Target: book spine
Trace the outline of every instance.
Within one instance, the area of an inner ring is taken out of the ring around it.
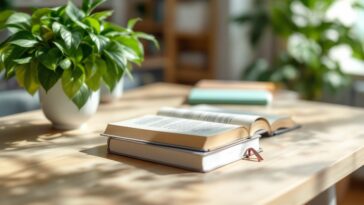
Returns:
[[[110,143],[111,137],[108,137],[107,140],[107,152],[110,153],[111,153],[110,147]]]

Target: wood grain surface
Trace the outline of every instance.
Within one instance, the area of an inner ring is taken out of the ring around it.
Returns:
[[[301,129],[275,137],[263,139],[262,144],[264,161],[260,162],[242,160],[206,174],[193,172],[125,157],[107,154],[106,149],[106,139],[99,135],[105,128],[107,123],[126,119],[147,114],[153,114],[162,106],[178,106],[183,102],[190,87],[162,83],[151,85],[127,92],[118,103],[101,105],[96,115],[82,129],[71,131],[54,130],[40,111],[31,112],[0,118],[0,204],[152,204],[303,204],[327,188],[354,171],[364,164],[364,110],[342,106],[301,101],[276,101],[271,107],[243,106],[228,106],[235,109],[239,109],[292,115],[295,120],[303,125]]]

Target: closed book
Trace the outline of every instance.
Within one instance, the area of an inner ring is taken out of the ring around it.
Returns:
[[[268,91],[264,90],[250,90],[228,89],[221,89],[199,88],[193,88],[190,92],[188,98],[188,103],[193,105],[196,104],[223,104],[256,105],[267,105],[271,103],[273,98],[272,93]]]
[[[127,138],[120,138],[108,137],[108,151],[111,153],[159,163],[177,167],[200,172],[207,172],[239,160],[245,157],[248,149],[251,148],[255,150],[260,150],[259,140],[260,136],[258,135],[248,139],[243,139],[215,150],[206,152],[184,149],[176,147],[157,144],[144,141],[131,140]]]

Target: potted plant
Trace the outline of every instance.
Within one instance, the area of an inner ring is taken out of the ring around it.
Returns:
[[[279,42],[275,47],[283,47],[275,50],[279,51],[272,54],[273,58],[271,65],[265,59],[259,58],[252,62],[245,70],[243,79],[248,80],[253,80],[272,81],[283,84],[288,88],[299,92],[303,98],[313,100],[319,99],[323,95],[323,90],[327,89],[333,93],[350,84],[350,77],[343,72],[342,65],[334,55],[332,55],[334,50],[341,46],[346,47],[352,51],[353,57],[362,60],[364,59],[364,50],[363,45],[359,37],[355,35],[354,29],[353,25],[343,23],[335,18],[329,18],[327,12],[338,2],[333,0],[323,1],[287,0],[275,0],[271,1],[261,0],[256,0],[254,3],[254,9],[235,18],[236,23],[249,24],[250,28],[250,40],[253,47],[257,48],[261,42],[262,36],[270,29]],[[348,2],[357,8],[364,8],[359,2]]]
[[[37,9],[30,15],[25,13],[10,11],[3,11],[0,16],[0,29],[7,28],[11,33],[10,37],[0,44],[0,72],[4,72],[6,80],[15,76],[20,86],[24,87],[32,95],[39,90],[41,103],[44,114],[52,122],[54,127],[62,129],[71,129],[80,127],[91,115],[95,113],[99,103],[99,88],[103,82],[111,92],[125,73],[131,77],[131,63],[140,64],[143,60],[144,54],[140,38],[152,41],[157,45],[155,38],[144,33],[132,31],[138,19],[129,20],[126,29],[105,20],[112,15],[112,11],[93,12],[95,8],[107,0],[84,0],[80,9],[70,1],[65,5],[54,8],[43,8]]]

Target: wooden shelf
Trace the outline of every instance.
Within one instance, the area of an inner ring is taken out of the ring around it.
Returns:
[[[172,28],[176,28],[176,12],[179,3],[184,1],[182,0],[165,0],[167,8],[165,16],[168,17],[165,19],[168,30],[167,29],[166,53],[169,59],[171,59],[171,65],[166,67],[166,80],[169,82],[173,82],[194,83],[202,79],[209,79],[214,78],[215,71],[216,47],[215,37],[217,24],[218,6],[217,8],[218,0],[208,0],[206,5],[209,11],[208,24],[204,30],[204,31],[197,33],[186,32],[170,29]],[[206,66],[186,65],[180,65],[179,52],[195,52],[197,51],[202,52],[206,54]]]
[[[179,67],[176,73],[177,79],[179,82],[188,83],[195,83],[200,80],[203,79],[209,79],[213,78],[213,76],[209,70],[198,68],[197,69],[195,68],[189,67],[191,68],[185,68]]]
[[[176,33],[176,37],[179,39],[188,40],[201,40],[205,41],[205,40],[207,41],[208,40],[210,35],[207,33],[190,33],[178,32],[180,33]]]
[[[147,19],[140,22],[135,26],[135,30],[139,30],[144,32],[154,34],[158,34],[163,33],[163,24],[161,23],[156,22],[152,20]]]
[[[143,14],[139,14],[144,20],[136,25],[135,29],[143,32],[150,33],[158,37],[161,43],[162,48],[160,52],[165,54],[165,57],[147,57],[140,69],[154,69],[162,67],[164,70],[165,81],[176,83],[180,82],[187,83],[194,83],[201,79],[214,78],[216,45],[215,38],[218,10],[217,5],[218,0],[206,0],[208,9],[207,25],[204,25],[205,29],[199,33],[195,33],[180,31],[176,29],[176,21],[178,6],[185,1],[183,0],[160,0],[156,1],[152,0],[139,0],[138,3],[143,2],[145,10]],[[195,51],[206,53],[206,66],[186,65],[180,65],[180,52],[197,52]],[[128,12],[130,13],[130,17],[135,17],[136,12],[133,13],[133,1],[128,1],[130,6]],[[160,3],[164,4],[161,7]],[[162,14],[156,12],[163,12]],[[155,51],[149,53],[155,53]]]
[[[179,70],[191,71],[192,69],[192,71],[199,70],[207,70],[208,67],[203,65],[185,64],[187,63],[179,63],[177,67],[178,67]]]
[[[137,69],[147,70],[151,70],[162,69],[166,66],[166,63],[167,59],[163,56],[154,56],[152,57],[146,57],[144,61],[140,67],[137,67]]]

